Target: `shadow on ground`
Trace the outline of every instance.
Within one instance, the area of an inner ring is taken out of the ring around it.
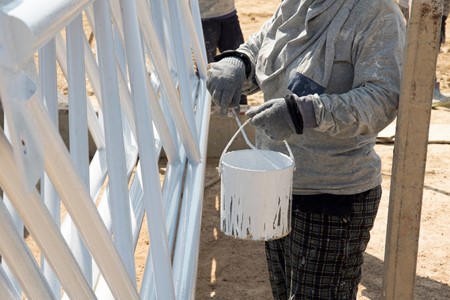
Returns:
[[[361,295],[369,299],[375,300],[376,299],[381,299],[383,266],[383,261],[365,252],[364,256],[365,260],[363,267],[363,276],[360,287],[363,286],[365,289],[361,291]],[[420,300],[446,300],[450,299],[450,286],[427,277],[416,276],[415,293],[415,299]]]

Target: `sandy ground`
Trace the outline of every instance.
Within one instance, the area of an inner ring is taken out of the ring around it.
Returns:
[[[220,182],[205,189],[203,218],[198,269],[196,299],[272,299],[266,267],[263,242],[237,240],[222,234],[219,228],[220,215],[218,209],[220,193]],[[450,299],[450,224],[447,217],[450,212],[450,160],[447,156],[450,152],[450,144],[429,144],[428,151],[425,184],[423,199],[422,217],[415,294],[417,299]],[[358,299],[379,299],[381,292],[384,253],[393,150],[393,144],[377,144],[376,149],[383,160],[383,195],[378,215],[365,258],[363,278],[360,286]],[[236,4],[245,38],[258,29],[263,21],[269,17],[280,1],[272,0],[237,0]],[[450,95],[450,31],[447,27],[448,42],[443,47],[438,59],[437,76],[443,91]],[[440,108],[432,111],[432,124],[450,124],[450,109]],[[217,175],[217,159],[209,159],[205,182],[212,182]],[[261,94],[249,97],[249,103],[255,105],[261,102]]]

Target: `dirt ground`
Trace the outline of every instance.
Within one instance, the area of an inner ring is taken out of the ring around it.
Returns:
[[[219,228],[219,213],[220,181],[205,189],[204,204],[196,293],[196,299],[256,299],[260,300],[272,299],[266,267],[263,242],[237,240],[223,235]],[[450,213],[450,160],[447,156],[450,152],[450,144],[429,144],[428,151],[420,236],[415,295],[418,300],[439,299],[450,299],[450,223],[447,218]],[[365,263],[363,267],[363,278],[360,285],[358,299],[379,299],[381,292],[384,253],[393,149],[393,144],[377,144],[376,148],[383,161],[383,195],[375,226],[371,233],[372,237],[365,255]],[[258,29],[263,21],[269,17],[280,2],[275,0],[237,0],[236,4],[245,39]],[[448,42],[443,47],[438,59],[437,76],[443,91],[450,95],[450,31],[447,27]],[[450,124],[450,109],[439,108],[432,111],[432,124]],[[218,159],[209,159],[206,175],[206,182],[213,182],[217,174]],[[261,94],[249,98],[250,105],[255,105],[261,102]]]

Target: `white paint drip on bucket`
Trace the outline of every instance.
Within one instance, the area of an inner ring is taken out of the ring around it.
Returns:
[[[232,138],[224,151],[220,160],[219,170],[221,174],[221,221],[220,226],[223,233],[237,238],[268,241],[286,236],[291,231],[291,209],[293,172],[295,167],[291,151],[287,144],[291,157],[279,152],[256,149],[252,144],[250,149],[239,150],[225,153],[236,136],[248,122],[247,120]]]

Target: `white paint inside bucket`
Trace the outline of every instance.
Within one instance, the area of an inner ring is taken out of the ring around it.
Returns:
[[[294,163],[292,158],[281,153],[267,150],[246,149],[223,154],[221,161],[221,229],[226,235],[233,236],[237,238],[257,240],[268,240],[277,239],[287,235],[291,229],[291,216],[292,180],[294,168]]]

